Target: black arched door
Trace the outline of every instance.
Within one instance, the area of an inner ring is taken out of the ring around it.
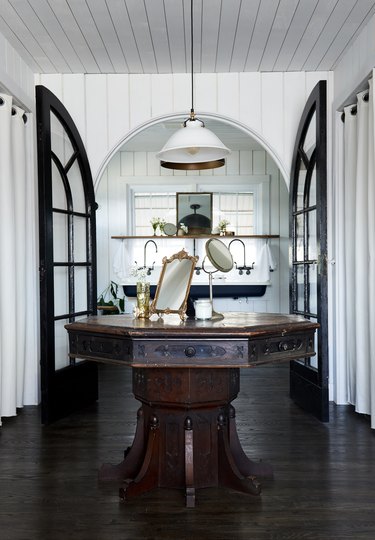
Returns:
[[[291,362],[290,373],[290,392],[292,399],[306,410],[312,413],[322,421],[328,421],[328,333],[327,300],[327,200],[326,186],[327,182],[326,143],[326,81],[320,81],[313,90],[304,109],[300,122],[293,155],[290,192],[290,311],[303,316],[320,324],[320,328],[317,332],[315,348],[317,352],[316,358],[305,358]]]
[[[41,371],[42,403],[42,423],[49,423],[70,413],[97,399],[98,393],[97,367],[93,362],[78,361],[69,358],[68,337],[64,325],[96,312],[96,238],[95,211],[96,207],[91,173],[86,153],[82,141],[71,117],[60,101],[44,86],[36,86],[39,205],[40,276]]]

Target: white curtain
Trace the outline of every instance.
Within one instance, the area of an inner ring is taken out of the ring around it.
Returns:
[[[37,310],[36,206],[36,201],[31,140],[32,128],[23,110],[13,104],[11,96],[0,94],[0,273],[0,426],[2,417],[14,416],[20,406],[38,403],[38,389],[39,373],[38,369]]]
[[[369,91],[360,92],[357,96],[356,108],[352,105],[345,108],[344,141],[344,177],[339,198],[338,227],[339,301],[339,334],[346,339],[338,362],[344,362],[346,367],[346,400],[355,406],[355,411],[371,416],[371,427],[375,429],[375,168],[373,86],[373,81],[369,80]]]

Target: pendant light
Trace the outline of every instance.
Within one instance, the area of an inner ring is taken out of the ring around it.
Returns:
[[[193,45],[193,0],[191,0],[191,95],[191,107],[190,116],[183,122],[183,126],[170,137],[160,152],[156,153],[156,157],[161,160],[161,166],[165,168],[174,169],[191,170],[212,169],[220,167],[225,164],[225,157],[231,152],[213,132],[206,128],[204,122],[195,116],[194,105],[194,77],[193,54],[194,50]]]

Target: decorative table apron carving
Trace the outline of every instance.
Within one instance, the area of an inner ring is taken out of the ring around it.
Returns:
[[[230,313],[219,321],[182,321],[176,316],[167,316],[165,320],[138,320],[126,315],[92,317],[66,325],[69,335],[71,357],[109,363],[121,364],[132,368],[134,397],[142,403],[138,411],[136,432],[132,446],[126,451],[124,460],[117,465],[104,464],[99,473],[100,480],[119,480],[122,484],[119,497],[126,499],[158,487],[185,489],[187,507],[194,507],[196,488],[223,486],[257,496],[261,490],[257,477],[271,477],[273,473],[270,465],[250,460],[242,449],[236,429],[234,408],[231,404],[239,392],[240,380],[240,368],[314,356],[314,333],[318,325],[295,315]]]

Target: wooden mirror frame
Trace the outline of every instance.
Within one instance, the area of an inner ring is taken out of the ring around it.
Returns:
[[[183,250],[169,257],[164,257],[162,260],[163,265],[156,291],[156,293],[150,308],[150,314],[178,314],[183,321],[185,319],[187,306],[187,300],[189,295],[191,283],[195,267],[199,257],[197,256],[189,256],[185,250]],[[158,301],[167,269],[169,264],[176,260],[180,261],[185,260],[191,260],[191,268],[187,283],[184,297],[179,309],[172,309],[168,308],[164,309],[158,309],[157,306]]]

